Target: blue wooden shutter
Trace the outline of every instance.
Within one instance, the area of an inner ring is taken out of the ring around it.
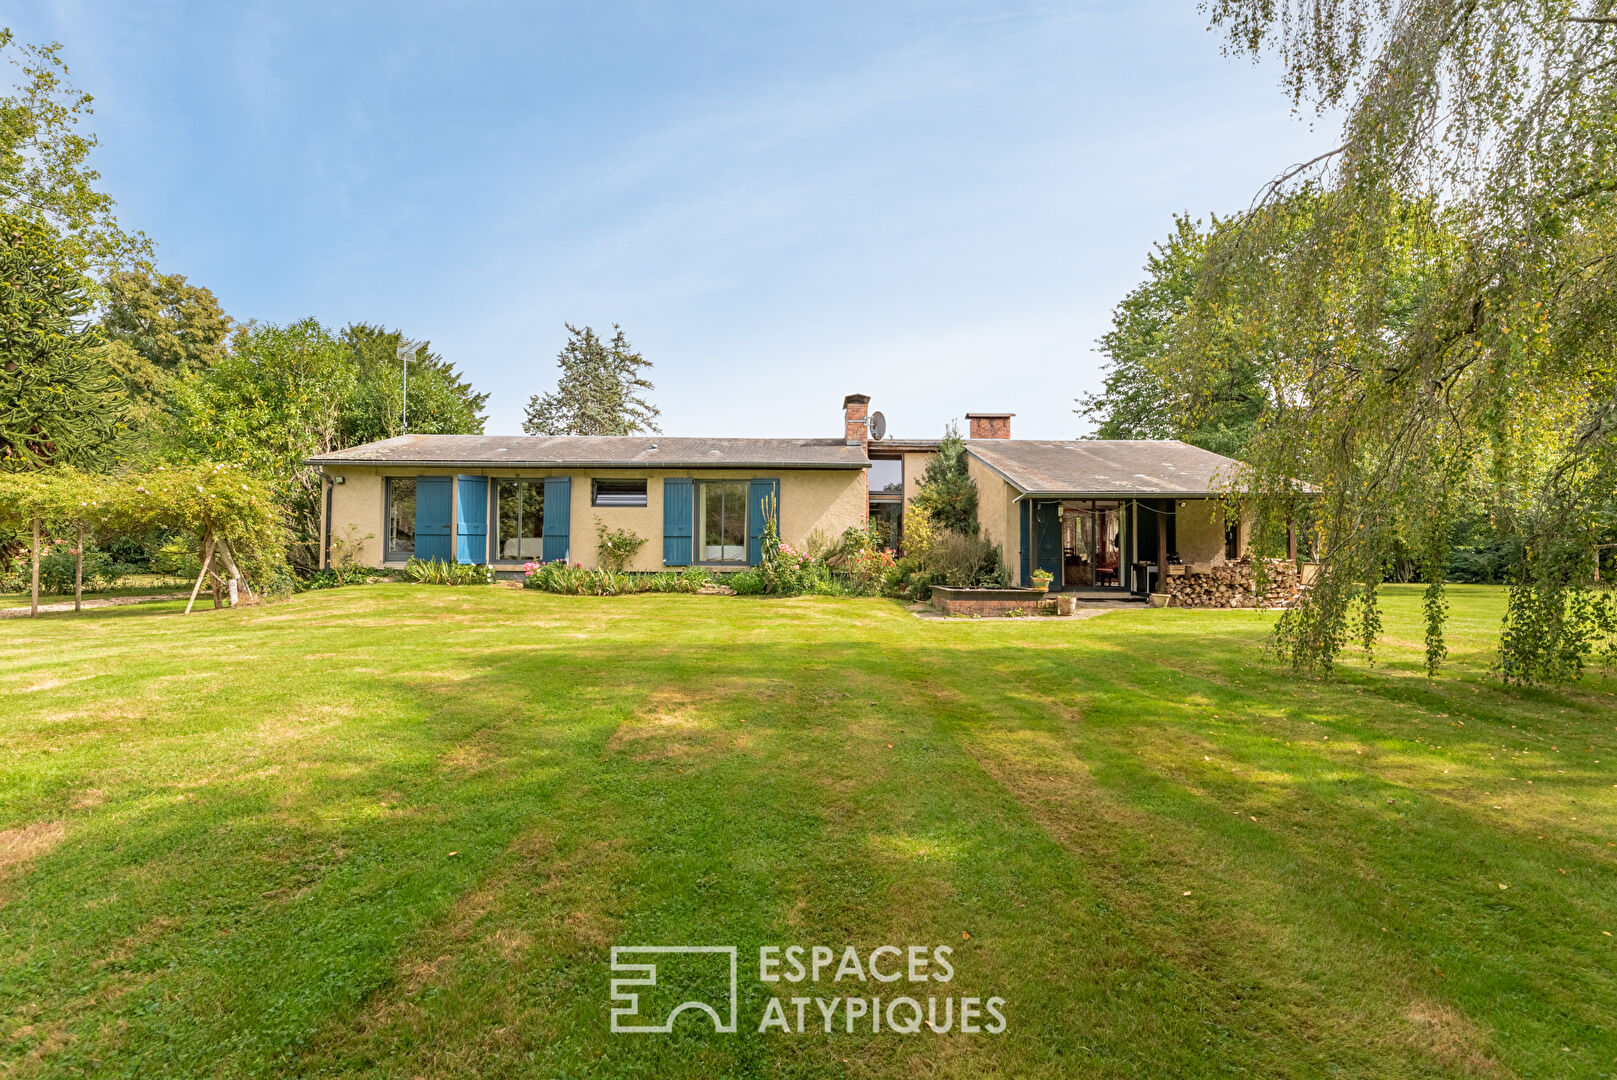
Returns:
[[[424,476],[416,478],[415,557],[425,560],[451,561],[454,557],[452,533],[451,509],[452,497],[451,478],[446,476]]]
[[[487,535],[489,480],[485,476],[458,475],[456,479],[457,487],[456,512],[456,560],[463,564],[485,564],[487,560]]]
[[[669,566],[686,566],[692,563],[693,514],[693,485],[691,479],[664,479],[663,484],[664,532],[663,553],[663,564]]]
[[[544,479],[543,489],[542,556],[544,561],[566,560],[569,556],[571,495],[571,482],[569,477],[553,477]]]
[[[761,560],[761,544],[766,513],[771,511],[778,534],[779,518],[779,479],[754,479],[749,482],[748,513],[748,564],[756,566]]]

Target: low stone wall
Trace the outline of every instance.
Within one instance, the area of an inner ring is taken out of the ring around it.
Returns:
[[[1243,559],[1238,561],[1208,565],[1192,564],[1184,575],[1167,577],[1164,590],[1170,597],[1170,605],[1178,607],[1229,608],[1286,607],[1294,603],[1300,595],[1302,584],[1296,565],[1285,560],[1265,560],[1267,579],[1265,593],[1260,597],[1253,579],[1252,560]]]
[[[944,615],[1004,616],[1016,611],[1029,615],[1038,614],[1040,603],[1049,597],[1045,590],[1014,588],[999,589],[934,587],[932,591],[932,607]]]

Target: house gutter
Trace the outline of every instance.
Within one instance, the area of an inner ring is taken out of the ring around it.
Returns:
[[[325,491],[324,493],[325,511],[323,517],[319,569],[328,569],[329,551],[329,543],[331,532],[331,523],[333,503],[334,478],[322,471],[321,475]]]
[[[512,460],[475,460],[362,459],[321,457],[305,459],[305,464],[320,467],[411,467],[458,469],[616,469],[637,470],[660,469],[692,470],[705,469],[760,469],[841,470],[869,469],[870,461],[829,463],[730,461],[581,461],[547,462]]]

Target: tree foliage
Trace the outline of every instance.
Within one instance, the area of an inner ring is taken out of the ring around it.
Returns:
[[[354,323],[345,328],[340,339],[352,357],[355,369],[355,386],[340,415],[340,441],[345,445],[356,445],[400,435],[405,381],[396,352],[407,340],[402,332],[364,323]],[[408,423],[411,434],[482,434],[485,421],[484,411],[489,394],[476,392],[448,360],[432,351],[429,342],[409,362],[408,395]]]
[[[59,463],[93,466],[106,460],[111,443],[120,431],[124,397],[98,356],[99,337],[81,322],[89,307],[87,280],[75,270],[60,239],[46,224],[0,210],[0,471],[32,470]]]
[[[322,482],[319,470],[307,464],[308,458],[398,434],[398,393],[402,386],[394,353],[403,335],[364,324],[351,325],[339,337],[311,317],[288,325],[252,324],[239,329],[228,350],[176,386],[174,397],[181,451],[190,459],[240,464],[270,482],[285,510],[293,564],[304,571],[318,565]],[[484,395],[475,393],[443,358],[432,355],[411,370],[411,430],[456,434],[481,433]]]
[[[937,452],[928,463],[911,505],[920,509],[932,527],[974,537],[978,531],[978,491],[968,472],[965,443],[956,424],[951,422],[946,428]]]
[[[1379,626],[1374,588],[1390,552],[1401,542],[1426,566],[1429,669],[1444,656],[1442,572],[1454,524],[1481,490],[1502,533],[1523,537],[1500,659],[1506,677],[1526,681],[1563,677],[1577,667],[1564,657],[1585,655],[1613,598],[1588,593],[1596,542],[1612,535],[1617,469],[1617,25],[1607,3],[1560,0],[1209,0],[1211,17],[1237,51],[1278,50],[1293,102],[1346,113],[1340,146],[1275,178],[1247,211],[1213,238],[1181,336],[1190,350],[1215,342],[1233,326],[1254,351],[1269,354],[1274,403],[1249,442],[1243,494],[1257,511],[1260,546],[1306,512],[1291,478],[1307,477],[1321,494],[1310,501],[1325,559],[1316,585],[1279,621],[1275,646],[1299,668],[1327,671],[1348,640],[1372,642]]]
[[[62,237],[62,247],[67,263],[79,272],[102,271],[149,263],[153,245],[142,233],[125,233],[115,220],[113,199],[98,188],[100,176],[88,163],[97,139],[79,130],[80,122],[92,113],[92,97],[73,88],[58,44],[32,45],[18,42],[10,29],[0,28],[0,53],[20,77],[10,93],[0,96],[0,209],[48,226]]]
[[[143,270],[113,272],[105,282],[107,301],[100,320],[101,334],[108,344],[105,360],[122,384],[135,410],[146,419],[169,405],[175,381],[209,368],[224,354],[233,322],[208,288],[190,284],[182,274],[160,275]]]
[[[615,324],[611,341],[602,341],[589,326],[580,329],[566,323],[569,339],[556,358],[560,371],[555,392],[530,397],[523,426],[525,433],[540,435],[624,435],[661,431],[655,422],[661,411],[646,399],[655,388],[644,373],[653,365],[632,349],[623,331]]]
[[[37,518],[47,529],[67,529],[81,524],[96,536],[134,535],[152,529],[193,534],[199,541],[207,537],[227,540],[244,574],[263,591],[284,565],[285,531],[271,487],[239,465],[200,462],[182,466],[158,466],[150,470],[112,475],[89,473],[66,466],[27,473],[0,473],[0,530],[23,531]]]
[[[1173,233],[1147,258],[1147,279],[1128,294],[1113,311],[1113,326],[1097,343],[1106,358],[1103,390],[1080,399],[1077,412],[1096,422],[1096,439],[1178,439],[1239,460],[1267,403],[1266,356],[1250,351],[1250,344],[1226,333],[1216,381],[1205,379],[1207,356],[1189,356],[1174,347],[1178,328],[1192,303],[1209,242],[1222,225],[1216,216],[1205,233],[1200,223],[1187,215],[1175,217]],[[1205,387],[1204,393],[1192,393],[1193,381],[1183,369],[1187,365],[1204,369],[1197,383]]]
[[[321,482],[318,470],[306,464],[307,458],[343,448],[339,419],[358,382],[350,350],[317,321],[311,318],[283,326],[264,324],[246,328],[237,335],[229,353],[179,386],[175,398],[183,442],[195,460],[221,461],[242,466],[268,481],[284,509],[294,565],[306,569],[318,564]]]

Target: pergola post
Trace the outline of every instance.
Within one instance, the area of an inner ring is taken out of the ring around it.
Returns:
[[[39,605],[41,545],[41,520],[37,516],[32,521],[31,599],[30,617],[37,617]]]
[[[84,530],[83,521],[79,520],[76,524],[77,528],[77,536],[74,591],[74,609],[76,613],[81,612],[82,608],[82,577],[84,546]]]
[[[1171,500],[1157,500],[1157,563],[1158,569],[1157,592],[1165,591],[1168,572],[1168,542],[1167,533],[1168,511],[1166,507],[1171,506]]]

